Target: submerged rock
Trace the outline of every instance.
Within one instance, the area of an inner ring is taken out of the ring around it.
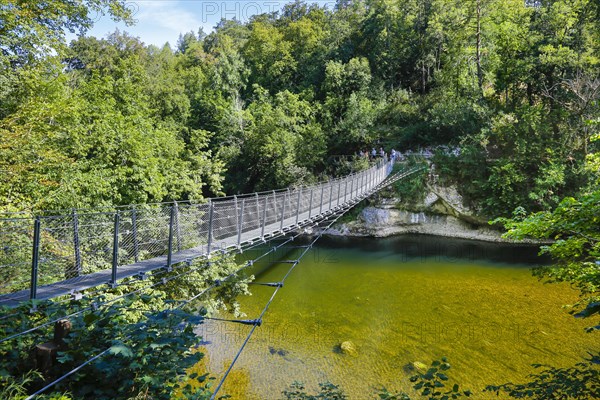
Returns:
[[[358,352],[355,345],[350,341],[345,341],[340,344],[340,349],[343,354],[345,354],[353,356],[358,356]]]
[[[416,371],[421,372],[419,373],[424,373],[428,370],[428,366],[422,362],[416,361],[412,363],[412,364]]]

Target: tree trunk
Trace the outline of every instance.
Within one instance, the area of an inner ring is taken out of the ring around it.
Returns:
[[[483,73],[481,63],[481,0],[477,0],[476,5],[477,28],[476,31],[476,59],[477,73],[478,87],[481,95],[483,96]]]

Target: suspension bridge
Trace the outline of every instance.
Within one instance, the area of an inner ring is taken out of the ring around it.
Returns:
[[[113,210],[71,210],[66,213],[42,213],[36,216],[17,214],[0,220],[0,307],[12,308],[29,301],[35,310],[35,302],[52,299],[62,301],[77,300],[119,285],[128,278],[144,279],[149,274],[172,271],[182,266],[191,267],[198,258],[206,263],[195,263],[200,268],[216,256],[245,250],[279,238],[284,240],[241,268],[248,266],[314,228],[320,228],[296,259],[286,261],[290,267],[279,282],[262,283],[275,289],[273,294],[260,315],[256,319],[232,321],[253,326],[246,339],[213,394],[214,398],[256,328],[261,324],[263,316],[288,276],[325,230],[357,203],[395,182],[425,169],[423,164],[407,164],[395,169],[393,160],[381,159],[368,169],[310,186],[210,199],[203,203],[179,202],[123,207]],[[186,274],[182,272],[100,304],[104,305],[169,281]],[[49,326],[70,315],[66,315],[5,338],[0,338],[1,343]],[[107,349],[33,394],[32,398],[106,353]],[[209,285],[200,293],[179,304],[187,304],[235,275],[237,271]],[[98,307],[96,303],[71,315]]]

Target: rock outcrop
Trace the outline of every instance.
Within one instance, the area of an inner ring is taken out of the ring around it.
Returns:
[[[339,224],[326,231],[325,234],[336,236],[356,236],[385,237],[403,234],[427,234],[450,237],[498,242],[508,242],[501,237],[502,232],[489,226],[486,219],[478,216],[475,211],[464,205],[462,197],[454,187],[428,186],[428,192],[420,202],[408,205],[402,202],[397,198],[381,198],[377,203],[362,210],[357,220],[347,223]]]

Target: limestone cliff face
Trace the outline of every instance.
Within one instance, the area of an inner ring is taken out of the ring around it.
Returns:
[[[421,202],[408,206],[396,198],[380,199],[376,204],[364,208],[356,221],[340,224],[329,230],[325,233],[332,235],[385,237],[395,235],[410,233],[432,234],[434,235],[499,242],[507,240],[501,238],[502,232],[489,227],[486,220],[476,215],[474,211],[465,206],[462,198],[455,188],[451,187],[429,186],[427,194]]]

